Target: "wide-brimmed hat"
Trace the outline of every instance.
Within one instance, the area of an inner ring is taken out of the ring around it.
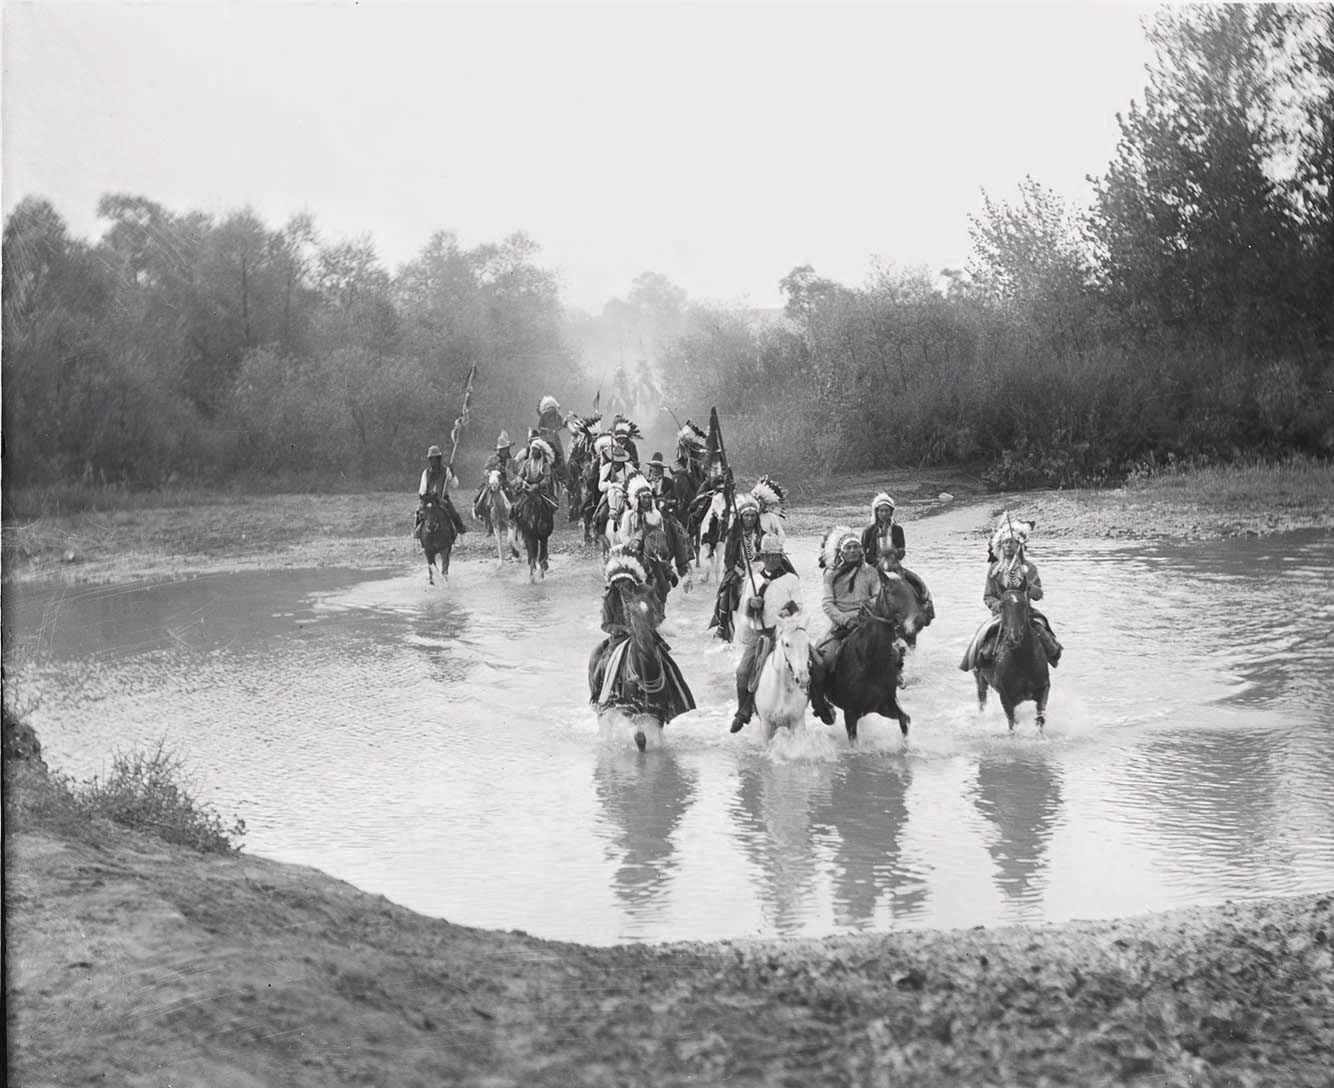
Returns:
[[[497,439],[496,448],[499,449],[512,448],[512,443],[506,431],[502,430]]]
[[[433,445],[429,447],[426,459],[428,460],[434,457],[439,457],[443,458],[443,450],[437,445]]]
[[[782,556],[786,555],[782,539],[775,533],[765,533],[761,539],[758,554],[761,558],[768,556]]]
[[[647,467],[657,467],[666,469],[667,465],[663,458],[663,454],[659,451],[653,453],[651,458],[647,463]]]
[[[612,460],[618,463],[625,463],[630,461],[630,455],[627,449],[619,447],[614,447],[611,451],[610,456]]]

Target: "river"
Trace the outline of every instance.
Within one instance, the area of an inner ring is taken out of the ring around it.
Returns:
[[[986,510],[970,507],[909,523],[909,563],[931,586],[938,614],[910,657],[902,703],[914,720],[908,743],[882,718],[863,723],[858,745],[816,721],[765,746],[757,728],[729,735],[736,651],[705,634],[713,587],[673,593],[664,629],[700,708],[668,725],[661,746],[640,754],[627,734],[603,733],[588,705],[586,658],[599,637],[601,578],[592,555],[556,555],[547,581],[529,586],[525,570],[484,559],[456,561],[448,586],[431,588],[411,553],[398,569],[249,572],[107,586],[7,585],[4,596],[6,676],[41,738],[48,763],[79,778],[106,773],[114,752],[166,743],[191,771],[197,794],[221,813],[245,818],[247,851],[316,867],[417,910],[467,924],[597,944],[1059,921],[1329,888],[1334,861],[1334,534],[1309,531],[1208,543],[1122,543],[1036,536],[1029,547],[1047,589],[1043,605],[1065,646],[1041,735],[1027,703],[1011,736],[997,701],[979,714],[972,679],[956,663],[983,610]],[[819,613],[815,539],[789,540],[811,609]]]

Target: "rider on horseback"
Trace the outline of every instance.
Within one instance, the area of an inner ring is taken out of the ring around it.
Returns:
[[[743,605],[744,619],[740,631],[740,640],[746,648],[736,671],[738,706],[730,727],[732,733],[738,732],[750,721],[755,709],[754,687],[766,659],[773,649],[775,633],[780,620],[803,613],[803,607],[799,577],[788,568],[782,541],[771,534],[763,537],[759,549],[761,567],[755,587],[748,582],[743,585]]]
[[[632,546],[636,552],[642,551],[643,538],[648,529],[662,524],[662,515],[656,507],[653,487],[649,481],[642,476],[635,475],[629,485],[627,495],[627,506],[622,516],[618,529],[620,543]]]
[[[656,451],[645,466],[646,477],[651,487],[657,507],[665,515],[680,518],[676,482],[661,453]]]
[[[785,543],[785,532],[780,519],[784,518],[785,495],[784,489],[766,474],[761,477],[751,492],[759,506],[761,527],[764,533],[776,536],[780,544]]]
[[[736,519],[728,529],[724,555],[724,573],[718,588],[714,613],[709,626],[717,629],[717,637],[730,642],[733,636],[734,614],[741,601],[743,585],[749,578],[748,570],[751,560],[758,558],[762,538],[772,535],[780,545],[785,544],[785,537],[777,511],[780,500],[777,492],[767,482],[764,476],[752,491],[737,496],[735,500]],[[785,569],[796,572],[785,553],[782,558]]]
[[[466,533],[466,528],[448,496],[447,487],[448,482],[457,482],[457,478],[443,465],[443,452],[439,446],[432,444],[427,453],[428,467],[423,470],[419,486],[419,506],[415,514],[413,535],[420,538],[427,507],[433,502],[442,506],[458,534]]]
[[[486,509],[483,499],[489,484],[489,476],[492,471],[499,471],[501,486],[507,498],[513,501],[513,477],[515,469],[515,462],[512,456],[512,444],[506,431],[502,430],[498,437],[495,452],[488,458],[483,467],[483,478],[474,497],[473,509],[474,515],[486,521],[488,526],[488,534],[492,529],[489,520],[489,513]]]
[[[554,455],[553,472],[558,479],[562,479],[564,475],[565,458],[560,436],[560,431],[567,428],[566,420],[561,416],[561,408],[555,397],[548,395],[541,397],[537,410],[539,418],[536,432],[552,447]]]
[[[617,415],[613,423],[612,436],[615,448],[624,450],[628,453],[630,462],[637,471],[640,463],[634,438],[642,436],[635,424],[621,415]]]
[[[837,527],[825,536],[820,562],[825,572],[823,578],[822,610],[830,622],[830,629],[812,649],[811,666],[811,706],[817,716],[827,724],[834,724],[834,711],[826,696],[828,680],[843,644],[851,633],[864,607],[874,601],[881,591],[881,578],[875,569],[866,563],[860,536],[848,527]]]
[[[1012,519],[1007,512],[990,539],[990,554],[998,557],[989,565],[983,600],[993,615],[977,629],[960,664],[960,670],[968,672],[994,657],[996,637],[1001,625],[1000,610],[1003,595],[1010,590],[1022,590],[1031,602],[1043,599],[1043,589],[1036,565],[1028,561],[1025,554],[1026,541],[1033,524]],[[1057,639],[1046,616],[1035,608],[1030,608],[1033,629],[1052,667],[1058,666],[1063,648]]]
[[[906,542],[903,528],[895,519],[895,500],[885,492],[880,492],[872,502],[872,522],[862,531],[861,540],[866,562],[881,571],[898,573],[913,586],[919,600],[925,602],[930,596],[922,579],[915,573],[902,566],[902,561],[906,553]]]

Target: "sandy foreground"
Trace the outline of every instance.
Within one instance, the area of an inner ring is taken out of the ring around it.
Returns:
[[[900,1085],[1328,1085],[1334,1082],[1334,893],[1247,902],[1107,922],[799,940],[586,947],[463,927],[424,917],[311,869],[248,856],[203,856],[109,824],[23,826],[9,810],[41,768],[6,760],[5,898],[8,1083],[23,1085]],[[4,527],[5,578],[113,581],[227,569],[402,564],[412,500],[398,496],[284,497],[217,501],[187,508],[90,515]],[[1253,503],[1138,496],[1125,492],[987,496],[965,479],[867,479],[794,495],[794,531],[862,519],[866,495],[889,485],[908,519],[967,500],[988,511],[1010,505],[1038,518],[1045,532],[1116,537],[1127,526],[1152,526],[1151,536],[1217,536],[1304,526],[1334,528],[1334,495],[1314,508],[1252,510]],[[465,553],[482,554],[481,533],[464,538]],[[564,534],[555,552],[578,548],[573,534]],[[1145,502],[1157,503],[1152,519],[1135,516]]]

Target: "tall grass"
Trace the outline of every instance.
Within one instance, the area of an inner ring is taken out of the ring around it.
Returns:
[[[83,838],[102,820],[207,854],[232,854],[240,851],[246,823],[236,816],[229,825],[216,811],[198,800],[180,759],[160,742],[155,748],[114,754],[110,773],[78,783],[64,774],[47,771],[38,754],[5,760],[6,814],[12,825],[44,828]],[[5,709],[5,738],[19,735],[25,728]]]

